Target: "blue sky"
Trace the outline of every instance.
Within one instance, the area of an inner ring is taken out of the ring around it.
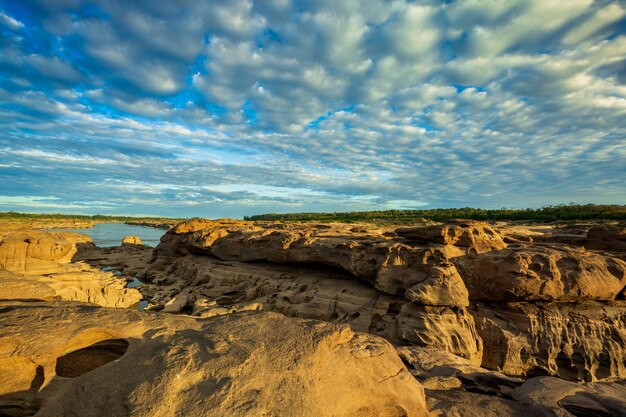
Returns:
[[[301,0],[156,1],[0,0],[0,210],[182,216],[235,217],[266,212],[325,211],[444,207],[532,207],[569,202],[626,203],[626,2],[618,1],[566,0],[465,1]]]

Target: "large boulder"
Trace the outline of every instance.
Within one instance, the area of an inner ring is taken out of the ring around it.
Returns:
[[[378,337],[355,333],[346,327],[311,320],[291,319],[275,313],[237,313],[206,319],[57,303],[0,303],[0,370],[12,367],[14,378],[0,378],[0,409],[5,416],[41,415],[120,416],[169,416],[176,415],[234,417],[255,416],[418,417],[427,416],[423,389],[407,370],[391,345]]]
[[[508,249],[461,257],[453,259],[468,289],[470,300],[501,301],[575,301],[588,299],[603,300],[614,300],[626,285],[626,262],[619,259],[580,249],[566,248],[558,248],[551,246],[531,246],[511,245]]]
[[[91,242],[91,237],[75,233],[57,233],[29,230],[27,231],[10,232],[3,235],[0,239],[0,270],[23,274],[38,274],[57,271],[61,265],[70,262],[77,250],[76,245],[80,243],[86,243]]]
[[[623,381],[615,383],[588,383],[582,384],[570,382],[551,377],[538,377],[530,379],[512,393],[512,397],[520,403],[533,409],[539,415],[549,417],[593,416],[620,417],[626,416],[626,385]]]
[[[124,245],[143,245],[143,243],[140,238],[139,236],[126,236],[122,239],[121,244]]]
[[[499,232],[494,229],[488,224],[484,222],[459,220],[457,221],[450,221],[444,224],[418,227],[405,227],[394,230],[398,235],[410,240],[426,243],[434,243],[455,246],[459,248],[463,248],[465,253],[482,253],[505,248],[507,246]]]
[[[622,255],[622,257],[626,257],[626,227],[608,227],[596,226],[589,229],[587,233],[587,238],[584,242],[585,247],[589,249],[600,250],[605,250],[618,253]]]

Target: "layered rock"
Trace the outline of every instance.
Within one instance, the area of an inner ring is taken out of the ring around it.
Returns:
[[[612,312],[611,324],[604,324],[592,308],[581,308],[576,315],[567,304],[529,305],[518,307],[508,301],[540,302],[602,300],[610,301],[620,297],[626,283],[626,263],[606,254],[578,249],[541,244],[505,243],[498,231],[481,222],[462,222],[426,227],[397,229],[393,232],[343,225],[254,224],[249,222],[196,220],[177,225],[166,234],[155,251],[153,273],[167,269],[166,274],[157,275],[156,281],[161,287],[151,299],[162,306],[168,303],[168,311],[183,310],[198,315],[222,314],[243,309],[269,309],[290,315],[349,323],[353,328],[378,334],[400,344],[435,348],[467,358],[474,364],[515,376],[558,375],[572,379],[591,380],[622,376],[621,303],[597,305]],[[476,304],[467,312],[468,299],[502,302],[498,305]],[[480,332],[476,333],[474,320],[480,321]],[[526,308],[518,318],[515,308]],[[310,265],[317,265],[317,269],[302,271]],[[332,266],[332,270],[321,270],[319,266]]]
[[[349,417],[392,416],[419,417],[427,415],[422,387],[408,372],[390,344],[379,338],[365,334],[356,334],[347,327],[309,320],[292,319],[273,313],[240,313],[204,319],[57,303],[0,303],[0,327],[5,330],[0,334],[0,370],[8,359],[12,365],[15,378],[0,378],[0,409],[5,416],[41,415],[120,416],[255,416],[268,415]]]
[[[436,347],[470,359],[480,364],[482,348],[480,339],[475,330],[472,316],[463,308],[417,305],[403,297],[383,294],[368,284],[340,270],[306,265],[288,265],[231,261],[222,261],[213,257],[188,255],[162,265],[157,262],[146,278],[147,284],[139,288],[153,305],[162,306],[167,312],[183,311],[198,316],[211,316],[249,309],[265,309],[280,312],[289,316],[303,317],[348,324],[356,331],[365,331],[383,336],[398,343]]]
[[[419,303],[429,305],[464,306],[468,304],[466,288],[455,267],[447,261],[450,246],[434,245],[419,248],[402,242],[393,234],[383,234],[380,230],[370,231],[346,225],[319,226],[315,227],[304,225],[268,225],[261,227],[248,222],[195,220],[174,226],[162,239],[155,251],[155,259],[161,256],[168,257],[192,253],[213,255],[223,260],[254,261],[295,264],[319,264],[341,269],[360,279],[369,283],[379,290],[390,295],[407,295]]]
[[[626,385],[623,381],[618,383],[592,383],[578,384],[550,377],[538,377],[529,380],[512,393],[512,397],[518,402],[527,406],[546,417],[569,417],[573,416],[580,417],[594,416],[619,417],[626,415]]]
[[[467,254],[488,252],[503,249],[507,246],[499,232],[498,232],[486,223],[473,221],[460,221],[452,221],[442,225],[434,225],[423,227],[413,227],[401,228],[394,230],[398,235],[407,239],[420,242],[427,244],[434,243],[462,248],[461,253],[466,252]]]
[[[605,227],[597,226],[589,229],[586,236],[587,238],[584,242],[585,247],[589,249],[611,251],[621,255],[622,259],[626,259],[626,227]]]
[[[125,288],[127,283],[110,272],[104,272],[85,263],[68,263],[77,252],[77,244],[84,244],[90,242],[90,237],[72,233],[50,233],[30,230],[4,234],[0,243],[0,299],[70,300],[87,302],[112,307],[129,307],[139,302],[143,298],[137,290]]]
[[[24,274],[38,274],[50,272],[54,272],[59,269],[61,265],[69,262],[77,251],[76,244],[91,242],[91,237],[74,233],[53,233],[31,230],[27,231],[9,232],[0,237],[0,270]]]
[[[506,249],[479,254],[460,257],[453,259],[465,282],[472,300],[505,301],[579,301],[588,299],[593,300],[614,300],[626,286],[626,262],[619,259],[580,249],[536,245],[532,246],[511,245]]]
[[[612,302],[556,303],[477,303],[471,306],[469,310],[474,317],[477,330],[482,339],[484,351],[482,362],[483,367],[500,371],[508,375],[524,376],[553,375],[564,379],[576,381],[593,381],[614,378],[626,378],[626,301],[614,301]]]

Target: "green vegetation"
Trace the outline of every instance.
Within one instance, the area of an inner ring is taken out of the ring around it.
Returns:
[[[544,207],[539,209],[508,209],[504,208],[491,210],[474,208],[461,208],[418,210],[395,210],[356,212],[313,213],[267,214],[248,216],[244,217],[245,220],[286,221],[346,222],[383,222],[406,223],[429,220],[434,221],[444,221],[454,219],[467,219],[493,221],[498,220],[544,222],[592,220],[626,220],[626,205],[596,205],[592,204],[582,205],[570,204]]]
[[[152,222],[165,221],[179,221],[185,219],[178,219],[159,217],[143,217],[123,216],[91,215],[63,214],[49,214],[27,213],[20,213],[10,211],[12,212],[0,212],[0,221],[5,220],[20,220],[24,221],[29,220],[60,220],[75,221],[98,222],[107,222],[148,221]]]

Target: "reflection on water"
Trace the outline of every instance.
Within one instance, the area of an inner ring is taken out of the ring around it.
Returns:
[[[133,225],[129,225],[122,223],[97,223],[90,229],[54,229],[50,231],[74,232],[89,235],[96,246],[103,247],[119,246],[124,236],[139,236],[144,245],[155,247],[159,242],[161,236],[165,234],[165,230],[146,226]]]

